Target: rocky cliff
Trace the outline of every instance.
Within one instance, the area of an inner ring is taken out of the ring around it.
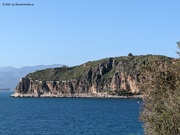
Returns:
[[[69,67],[55,68],[37,71],[33,73],[27,75],[26,77],[22,78],[16,88],[15,93],[11,96],[18,97],[96,97],[94,96],[103,97],[107,97],[127,95],[136,94],[142,92],[138,88],[137,84],[139,75],[140,75],[140,70],[143,65],[147,65],[149,61],[155,57],[162,61],[169,61],[172,59],[164,56],[160,56],[146,55],[144,56],[132,56],[122,57],[108,58],[96,61],[88,62],[79,66]]]
[[[19,79],[23,77],[29,73],[35,72],[37,70],[42,70],[48,68],[52,68],[65,66],[61,64],[55,64],[51,65],[45,65],[29,66],[18,68],[8,66],[10,67],[0,67],[0,89],[6,88],[10,88],[11,90],[15,89],[17,84],[19,81]]]

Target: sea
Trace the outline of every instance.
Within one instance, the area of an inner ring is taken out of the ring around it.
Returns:
[[[13,93],[11,92],[0,92],[0,135],[144,135],[142,124],[138,119],[140,111],[140,107],[141,99],[116,99],[94,98],[13,98],[9,96]]]

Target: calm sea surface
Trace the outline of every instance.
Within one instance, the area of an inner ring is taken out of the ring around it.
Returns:
[[[138,121],[139,111],[139,106],[140,99],[106,99],[84,98],[13,98],[9,97],[10,92],[0,92],[0,134],[5,135],[143,135],[142,124]]]

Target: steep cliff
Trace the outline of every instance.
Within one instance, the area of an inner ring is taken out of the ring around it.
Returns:
[[[109,97],[112,95],[116,96],[136,94],[142,92],[138,88],[137,84],[139,75],[140,75],[140,70],[143,65],[147,65],[149,60],[155,57],[162,61],[170,61],[171,58],[163,56],[143,55],[145,56],[130,56],[122,57],[108,58],[96,61],[88,62],[79,66],[69,67],[55,68],[37,71],[33,73],[27,75],[26,77],[22,78],[16,88],[15,93],[11,96],[17,97],[21,97],[25,96],[32,97],[91,97],[95,96],[102,97]]]

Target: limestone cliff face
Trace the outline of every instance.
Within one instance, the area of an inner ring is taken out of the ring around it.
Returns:
[[[89,62],[79,66],[69,68],[67,67],[37,71],[34,73],[28,75],[20,80],[20,81],[16,88],[15,93],[13,96],[17,97],[18,96],[24,96],[45,97],[62,97],[66,96],[70,97],[76,95],[74,96],[78,96],[84,94],[88,95],[89,94],[107,93],[107,91],[114,91],[125,90],[134,93],[140,92],[137,85],[138,80],[140,67],[146,64],[151,56],[131,56],[125,57],[109,58],[97,61]]]
[[[23,78],[19,83],[16,88],[16,93],[23,94],[31,95],[36,97],[45,96],[57,96],[61,97],[74,94],[85,93],[83,94],[88,93],[95,94],[103,92],[104,89],[109,90],[116,91],[120,89],[134,92],[138,92],[139,91],[137,85],[136,87],[136,82],[135,78],[132,77],[123,73],[115,73],[117,74],[113,75],[111,82],[104,85],[104,86],[100,84],[97,81],[95,84],[91,84],[84,81],[79,81],[75,79],[73,79],[66,81],[58,82],[60,81],[46,81],[32,80],[30,77],[29,79]]]
[[[136,76],[127,75],[126,73],[122,72],[114,74],[111,82],[110,89],[115,90],[121,89],[123,90],[132,91],[133,93],[135,92],[139,92],[139,90],[136,83],[137,83],[137,76],[135,75]]]

